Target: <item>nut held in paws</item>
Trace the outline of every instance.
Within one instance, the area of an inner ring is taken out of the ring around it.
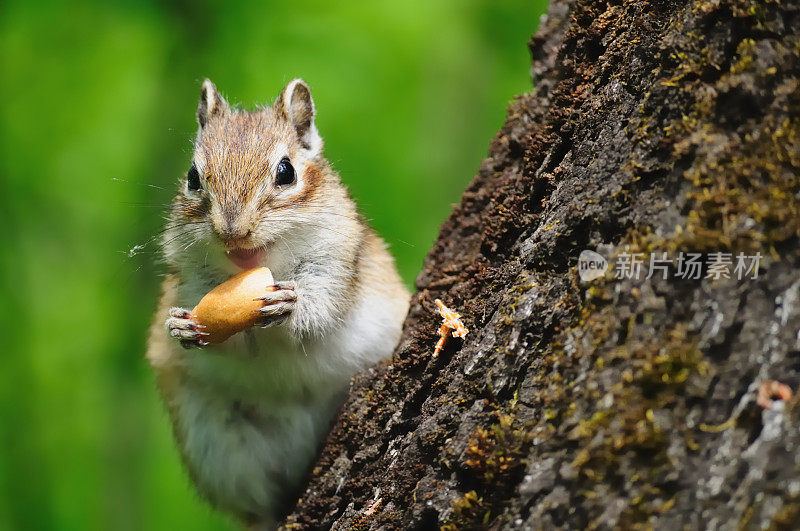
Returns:
[[[255,299],[264,296],[268,286],[274,285],[274,280],[270,270],[265,267],[243,271],[216,287],[204,296],[192,312],[200,325],[204,326],[203,332],[209,335],[203,339],[212,344],[221,343],[233,335],[259,323],[262,318],[258,310],[263,306],[263,302]]]

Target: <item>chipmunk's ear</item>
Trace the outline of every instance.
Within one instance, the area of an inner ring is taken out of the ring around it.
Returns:
[[[274,106],[275,112],[289,122],[295,129],[304,147],[316,154],[321,150],[322,142],[314,123],[315,109],[309,88],[302,79],[293,79],[281,93]]]
[[[202,85],[201,92],[201,96],[198,104],[197,113],[197,119],[201,129],[205,127],[208,122],[215,116],[221,116],[225,114],[229,111],[229,106],[225,99],[220,94],[215,86],[209,79],[205,79]]]

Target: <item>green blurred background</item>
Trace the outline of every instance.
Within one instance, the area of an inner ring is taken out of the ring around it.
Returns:
[[[405,279],[410,286],[440,225],[475,173],[513,95],[530,90],[528,41],[547,2],[518,0],[366,2],[199,2],[4,2],[0,4],[0,269],[3,281],[0,334],[0,529],[233,529],[236,525],[199,502],[181,468],[166,417],[142,354],[162,272],[153,244],[131,257],[128,250],[149,240],[163,223],[164,208],[189,164],[200,81],[209,75],[230,101],[247,107],[272,101],[286,82],[299,75],[311,85],[328,156],[375,227],[391,245]]]

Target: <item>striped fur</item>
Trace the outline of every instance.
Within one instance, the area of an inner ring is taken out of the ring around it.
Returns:
[[[192,161],[201,177],[202,191],[191,191],[184,180],[173,205],[163,239],[163,252],[170,270],[147,350],[169,412],[178,445],[193,482],[209,502],[249,523],[269,527],[282,508],[283,501],[297,489],[353,373],[389,355],[399,337],[409,298],[383,242],[367,225],[322,153],[322,142],[314,125],[314,106],[306,84],[297,79],[289,84],[273,106],[249,111],[232,110],[210,82],[204,83],[198,111],[199,128]],[[276,280],[296,283],[297,305],[284,325],[246,330],[220,345],[185,351],[162,331],[169,305],[191,309],[205,293],[238,271],[224,253],[232,246],[265,250],[261,264],[271,268]],[[297,171],[297,184],[282,187],[275,184],[276,166],[286,156]]]

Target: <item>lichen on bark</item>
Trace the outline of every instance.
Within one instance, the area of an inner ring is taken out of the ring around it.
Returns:
[[[797,390],[800,379],[800,182],[800,7],[797,2],[694,1],[554,1],[531,44],[535,90],[515,99],[485,161],[426,258],[400,342],[391,360],[358,375],[300,499],[285,522],[286,528],[378,528],[723,527],[788,527],[800,516],[800,408],[796,399],[767,410],[755,404],[759,382],[775,378]],[[613,273],[590,283],[579,280],[575,265],[582,249],[595,249],[611,260],[623,253],[640,253],[645,263],[653,253],[675,260],[681,252],[762,254],[758,278],[681,279],[670,268],[667,277],[613,278]],[[460,312],[471,332],[463,342],[452,340],[438,357],[431,356],[439,321],[433,302],[437,297]]]

